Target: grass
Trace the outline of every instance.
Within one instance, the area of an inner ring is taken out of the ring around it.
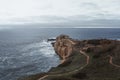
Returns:
[[[49,76],[44,80],[120,80],[120,68],[118,68],[110,64],[109,63],[109,57],[108,59],[107,55],[112,55],[114,58],[113,62],[119,64],[120,62],[120,42],[114,42],[114,41],[112,42],[105,40],[104,39],[102,43],[98,42],[101,40],[97,40],[97,42],[95,42],[91,40],[89,43],[94,43],[95,46],[96,44],[96,46],[101,44],[101,47],[95,47],[93,50],[88,53],[87,53],[90,57],[90,61],[88,65],[82,69],[75,72],[71,72],[73,71],[77,69],[78,69],[86,64],[86,57],[84,55],[80,54],[78,50],[73,52],[72,56],[69,57],[68,61],[67,61],[63,64],[59,65],[56,67],[51,69],[48,73],[48,75],[55,75],[53,76]],[[41,77],[45,75],[47,73],[42,73],[44,74],[38,74],[29,76],[24,78],[25,79],[19,79],[22,80],[36,80]],[[62,74],[60,76],[56,75],[58,74]],[[70,72],[72,73],[69,73]]]
[[[41,77],[47,74],[48,73],[41,73],[39,74],[38,74],[27,76],[17,79],[19,80],[36,80]]]

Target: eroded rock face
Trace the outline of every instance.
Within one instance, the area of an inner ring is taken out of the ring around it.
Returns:
[[[53,68],[47,73],[40,74],[29,76],[28,77],[24,79],[19,79],[22,80],[74,80],[72,79],[77,80],[120,80],[120,41],[115,40],[101,39],[82,40],[74,40],[69,37],[70,36],[65,35],[61,35],[57,37],[55,43],[52,43],[52,44],[54,48],[56,53],[60,56],[62,60],[62,64],[58,65],[58,66]],[[49,40],[52,41],[52,40],[53,39]]]
[[[73,46],[76,44],[75,41],[74,41],[70,38],[68,37],[70,36],[65,35],[61,35],[57,37],[56,40],[56,41],[53,46],[54,46],[55,52],[62,58],[60,59],[64,59],[63,60],[70,56],[73,50]]]
[[[55,43],[53,45],[54,48],[56,53],[58,54],[63,61],[62,62],[62,63],[73,54],[74,54],[73,51],[76,50],[79,52],[79,51],[83,51],[87,53],[88,52],[95,53],[93,54],[98,54],[110,51],[116,44],[115,43],[116,41],[109,40],[105,39],[99,39],[85,40],[82,41],[78,40],[74,40],[69,37],[70,36],[65,35],[61,35],[57,37]]]

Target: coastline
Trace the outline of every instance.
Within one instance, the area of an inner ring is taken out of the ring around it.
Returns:
[[[100,39],[84,40],[80,41],[72,39],[69,36],[65,35],[61,35],[56,38],[56,42],[52,44],[54,45],[53,46],[55,50],[55,51],[60,58],[61,60],[61,64],[60,64],[56,67],[55,68],[51,68],[47,73],[42,73],[26,77],[25,77],[22,79],[17,79],[20,80],[80,80],[94,80],[92,79],[99,80],[119,80],[120,78],[120,69],[119,65],[120,55],[120,41],[118,40],[114,40]],[[110,56],[111,58],[107,57]],[[111,59],[112,57],[113,59],[113,60]],[[106,77],[105,75],[106,73]],[[118,56],[115,56],[116,55]]]

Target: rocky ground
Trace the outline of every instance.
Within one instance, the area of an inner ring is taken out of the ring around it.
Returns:
[[[35,74],[36,75],[27,76],[23,78],[17,80],[120,80],[120,41],[114,40],[101,39],[83,40],[82,41],[78,40],[74,40],[69,37],[70,36],[65,35],[61,35],[57,37],[55,43],[52,44],[55,50],[55,51],[59,56],[61,60],[61,64],[56,67],[52,68],[49,72],[45,73]]]

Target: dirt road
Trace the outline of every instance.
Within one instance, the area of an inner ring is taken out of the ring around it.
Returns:
[[[114,64],[113,61],[113,57],[109,55],[107,56],[110,58],[109,61],[110,64],[116,67],[120,67],[120,65]]]

